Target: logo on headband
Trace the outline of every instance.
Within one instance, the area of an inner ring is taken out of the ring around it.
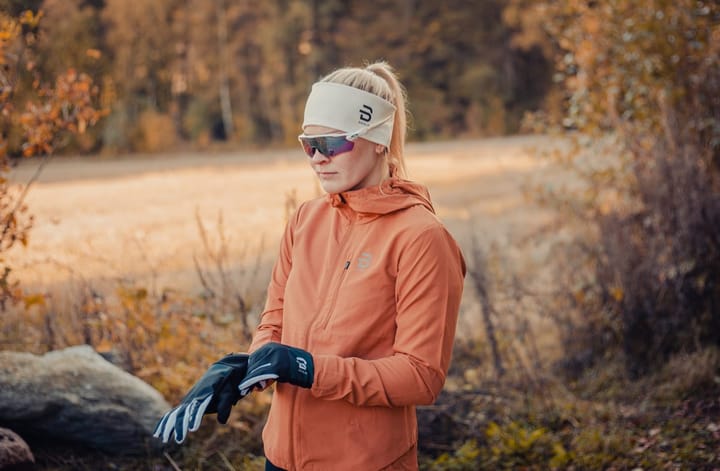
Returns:
[[[368,105],[364,104],[360,110],[359,109],[360,115],[360,124],[369,124],[372,118],[373,109]]]

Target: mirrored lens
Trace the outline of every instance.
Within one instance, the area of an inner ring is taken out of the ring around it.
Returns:
[[[327,157],[333,157],[340,154],[351,151],[354,147],[354,142],[347,140],[345,136],[322,136],[320,137],[301,137],[300,141],[304,151],[309,157],[313,157],[315,152],[318,151],[323,155]]]
[[[303,149],[307,156],[311,158],[313,157],[316,150],[316,149],[307,139],[299,138],[300,142]]]

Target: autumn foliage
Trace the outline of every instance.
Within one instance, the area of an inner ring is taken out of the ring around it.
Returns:
[[[558,56],[557,78],[565,85],[566,113],[559,124],[576,135],[568,149],[557,154],[557,160],[581,175],[585,184],[575,189],[562,189],[543,193],[543,199],[560,207],[577,224],[578,236],[568,249],[563,272],[565,289],[555,309],[578,313],[577,320],[564,325],[569,356],[586,366],[619,349],[626,361],[628,370],[633,376],[654,369],[672,354],[720,344],[720,140],[720,8],[717,3],[689,0],[670,2],[656,0],[640,2],[615,0],[606,2],[528,2],[533,11],[553,20],[543,26],[555,43]]]
[[[26,246],[32,221],[23,200],[31,182],[24,187],[12,186],[6,177],[11,165],[10,147],[17,146],[23,157],[42,156],[47,157],[67,144],[68,137],[84,134],[89,127],[94,126],[105,113],[97,107],[94,101],[98,93],[89,76],[71,69],[62,73],[50,84],[44,83],[35,69],[35,47],[42,14],[27,10],[16,18],[0,13],[0,104],[0,262],[3,266],[0,275],[0,307],[4,308],[7,302],[19,299],[22,295],[18,285],[11,280],[11,268],[1,262],[1,256],[18,242]]]
[[[550,252],[548,293],[530,292],[495,249],[467,251],[469,288],[464,295],[482,305],[484,336],[457,342],[447,388],[438,405],[420,409],[432,417],[430,438],[421,443],[422,467],[434,470],[515,469],[715,469],[718,461],[720,403],[717,399],[720,328],[720,5],[706,0],[523,0],[362,2],[147,0],[44,0],[40,8],[0,17],[0,344],[5,348],[39,353],[83,342],[161,391],[170,402],[177,401],[210,363],[225,353],[245,349],[264,296],[232,276],[221,215],[214,229],[197,220],[204,256],[193,259],[202,293],[191,295],[125,278],[102,287],[74,272],[62,291],[22,292],[1,256],[15,245],[28,243],[32,220],[22,200],[27,187],[12,187],[5,178],[14,158],[51,156],[63,150],[163,152],[181,143],[206,147],[214,140],[261,144],[294,142],[308,85],[334,67],[382,57],[397,65],[410,96],[414,137],[424,139],[500,134],[526,128],[557,136],[551,160],[580,177],[569,186],[533,188],[530,196],[560,214],[547,231],[562,233]],[[205,427],[193,437],[198,448],[178,451],[189,469],[229,466],[223,448],[238,469],[260,469],[259,435],[268,397],[255,395],[242,401],[229,427]],[[528,312],[547,312],[559,330],[563,352],[555,370],[546,367]],[[295,194],[289,194],[286,213],[296,206]],[[251,268],[255,259],[239,263]]]
[[[89,127],[96,125],[104,113],[98,110],[94,101],[98,93],[98,89],[87,74],[79,73],[71,68],[57,78],[52,87],[45,86],[37,90],[39,102],[27,102],[25,110],[20,115],[18,121],[24,132],[25,138],[22,148],[23,156],[46,155],[52,155],[58,147],[63,148],[63,138],[71,135],[84,134]]]

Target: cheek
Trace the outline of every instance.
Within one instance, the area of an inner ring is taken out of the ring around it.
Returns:
[[[374,151],[375,145],[365,141],[361,145],[357,146],[353,153],[353,162],[358,172],[365,173],[373,169],[378,164],[378,156]]]
[[[345,174],[348,178],[348,183],[356,184],[361,180],[369,173],[370,173],[373,167],[373,161],[366,155],[356,155],[344,166],[345,170]]]
[[[355,176],[361,175],[367,173],[374,165],[375,158],[373,153],[369,152],[366,146],[357,146],[350,152],[340,155],[335,158],[337,166],[342,169],[344,174]]]

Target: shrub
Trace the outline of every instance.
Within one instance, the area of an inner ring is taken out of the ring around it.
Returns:
[[[57,150],[65,147],[73,140],[81,142],[87,130],[97,124],[106,112],[98,108],[96,103],[99,90],[88,75],[70,68],[52,78],[51,83],[44,82],[35,65],[39,26],[43,12],[34,13],[27,9],[15,18],[0,10],[0,109],[0,312],[10,304],[22,299],[22,291],[11,275],[12,268],[7,265],[3,255],[19,243],[26,246],[33,219],[28,213],[24,200],[31,184],[37,179],[39,172]],[[12,157],[24,157],[41,156],[45,158],[36,173],[25,186],[14,185],[8,178]]]
[[[555,309],[579,314],[565,329],[566,347],[578,366],[588,365],[607,354],[621,352],[631,375],[643,374],[677,351],[693,351],[704,345],[720,343],[720,120],[720,7],[716,2],[646,0],[635,2],[614,0],[605,2],[528,2],[542,7],[546,27],[560,51],[558,76],[567,90],[564,128],[576,130],[574,145],[559,153],[560,162],[578,171],[585,185],[572,191],[544,192],[541,197],[558,205],[578,226],[577,237],[565,252],[563,285]]]
[[[150,153],[170,150],[176,144],[177,136],[175,125],[171,117],[153,110],[147,110],[140,114],[136,131],[137,135],[136,144],[137,150]]]

